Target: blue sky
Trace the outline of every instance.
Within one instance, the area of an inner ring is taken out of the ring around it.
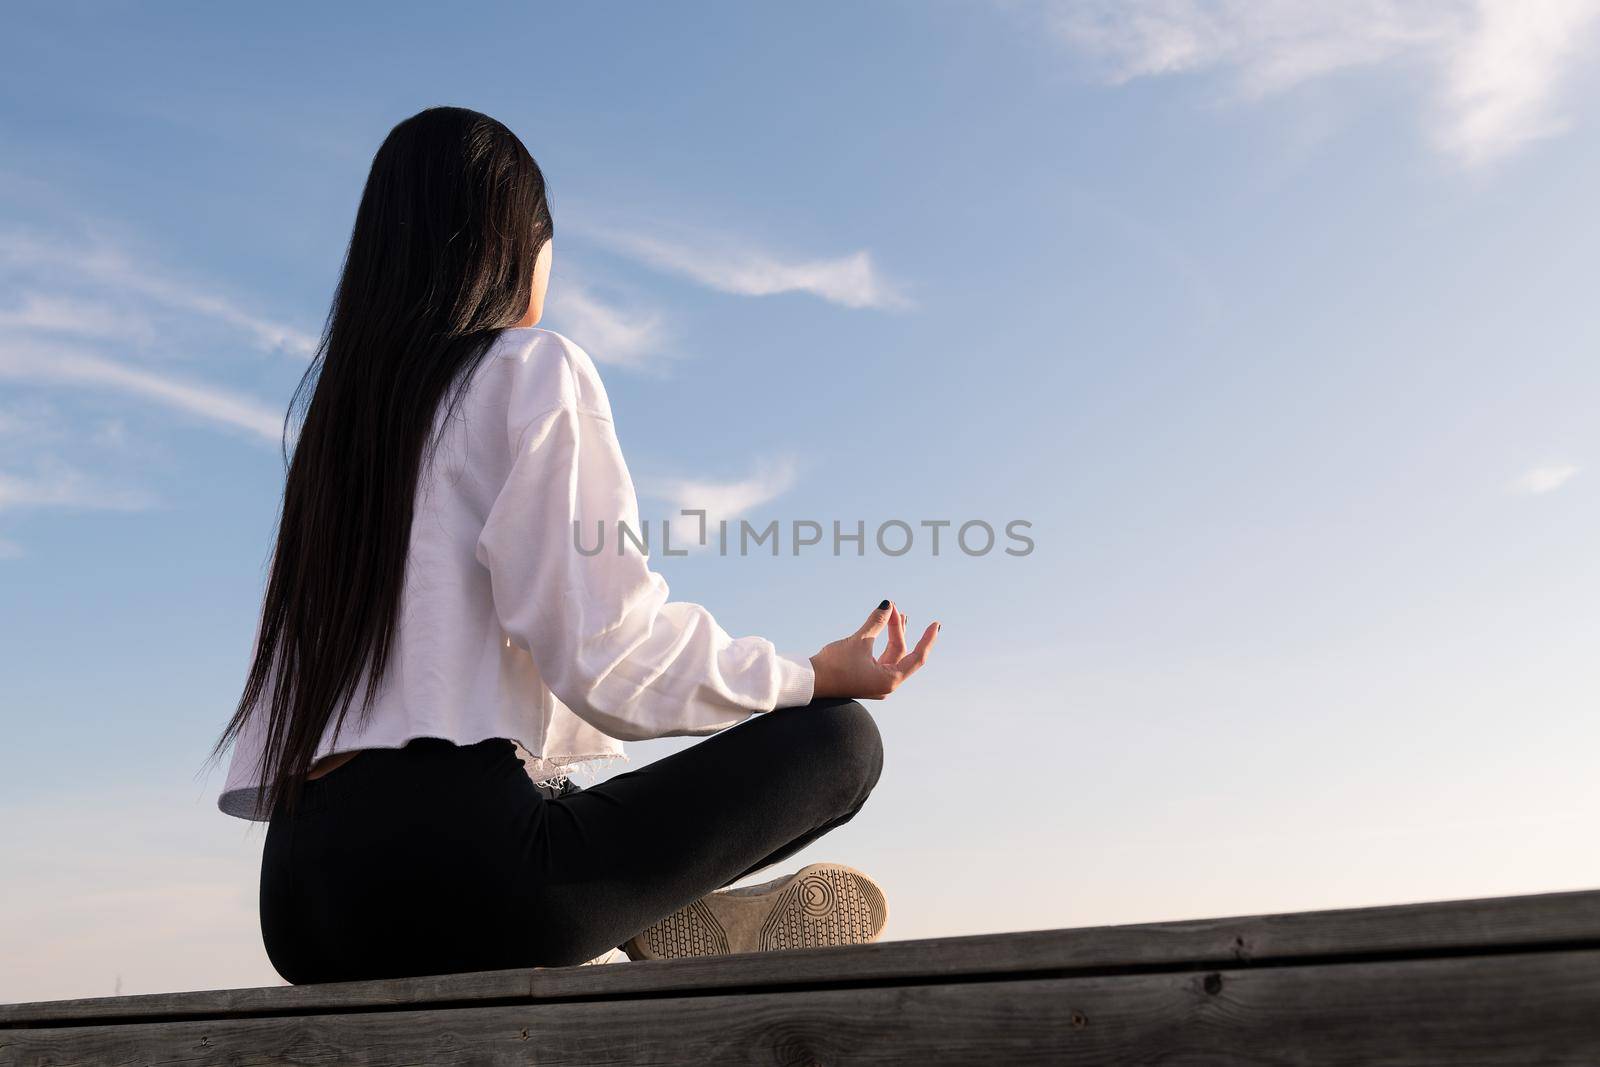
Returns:
[[[0,1000],[275,983],[254,922],[260,835],[213,809],[223,770],[200,767],[239,693],[282,483],[276,428],[323,319],[370,156],[394,122],[442,102],[490,112],[520,133],[549,178],[557,237],[548,319],[601,364],[647,517],[698,504],[756,521],[1028,520],[1036,550],[1024,558],[954,552],[658,559],[677,596],[709,605],[726,627],[804,654],[851,629],[882,596],[945,626],[933,664],[877,712],[889,752],[880,789],[853,822],[793,861],[834,858],[875,873],[890,892],[894,939],[1594,886],[1597,595],[1596,340],[1597,4],[1591,0],[1419,0],[1403,3],[954,1],[785,8],[733,4],[569,11],[550,5],[12,5],[0,51],[0,849],[9,904],[0,926]],[[688,742],[630,745],[636,765]]]

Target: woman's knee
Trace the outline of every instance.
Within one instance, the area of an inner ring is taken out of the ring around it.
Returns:
[[[875,786],[881,773],[883,761],[883,740],[874,717],[862,703],[848,699],[825,699],[815,701],[806,708],[808,732],[819,746],[833,773],[851,796],[861,800]]]

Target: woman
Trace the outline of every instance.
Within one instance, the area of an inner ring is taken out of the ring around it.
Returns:
[[[295,400],[309,399],[288,471],[275,550],[244,694],[212,757],[236,741],[221,810],[268,824],[260,886],[262,937],[276,970],[295,983],[584,963],[623,944],[633,959],[874,940],[887,918],[882,894],[864,873],[823,863],[757,887],[716,891],[791,854],[856,814],[881,773],[881,738],[859,699],[885,697],[924,663],[939,627],[931,624],[908,652],[904,616],[885,599],[855,632],[806,659],[783,656],[763,637],[731,638],[701,606],[667,600],[667,586],[618,525],[639,531],[635,491],[619,450],[606,393],[587,353],[563,336],[540,328],[554,234],[540,168],[504,125],[464,108],[432,108],[399,124],[380,147],[369,174],[322,344]],[[622,758],[622,740],[715,734],[690,748],[585,789],[566,774]]]

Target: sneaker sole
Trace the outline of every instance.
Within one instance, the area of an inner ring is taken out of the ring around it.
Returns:
[[[878,938],[887,923],[888,908],[884,892],[868,875],[842,864],[818,863],[804,867],[766,893],[732,896],[716,892],[693,903],[642,931],[627,943],[626,952],[634,960],[727,955],[737,953],[870,943]]]

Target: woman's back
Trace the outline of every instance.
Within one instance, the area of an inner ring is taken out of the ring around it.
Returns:
[[[633,544],[617,537],[618,527],[640,529],[634,488],[619,449],[606,390],[586,352],[553,330],[519,328],[502,331],[474,370],[453,410],[437,418],[438,446],[418,476],[404,581],[389,664],[363,717],[357,703],[342,724],[330,720],[315,757],[357,749],[400,747],[413,737],[437,737],[467,745],[499,736],[525,748],[530,776],[539,781],[578,766],[625,760],[622,740],[714,732],[742,720],[756,710],[811,700],[810,665],[779,655],[763,637],[730,638],[699,605],[669,602],[667,585]],[[253,716],[242,732],[218,807],[241,818],[268,819],[255,779],[265,739],[262,716]],[[604,552],[581,552],[574,540],[578,529],[607,541]]]
[[[539,760],[553,726],[564,764],[622,759],[620,745],[561,708],[541,679],[529,653],[509,639],[496,616],[491,576],[477,557],[479,540],[494,504],[506,486],[518,430],[532,416],[566,402],[602,413],[609,411],[605,395],[587,355],[570,340],[546,329],[526,328],[501,332],[471,376],[453,411],[436,418],[437,448],[418,476],[405,575],[391,661],[364,718],[354,708],[340,728],[330,721],[318,754],[400,746],[411,737],[439,737],[470,743],[493,737],[513,738],[537,759],[528,768],[536,780],[558,772]],[[259,732],[245,729],[219,803],[224,812],[248,818],[260,799],[251,779]]]

